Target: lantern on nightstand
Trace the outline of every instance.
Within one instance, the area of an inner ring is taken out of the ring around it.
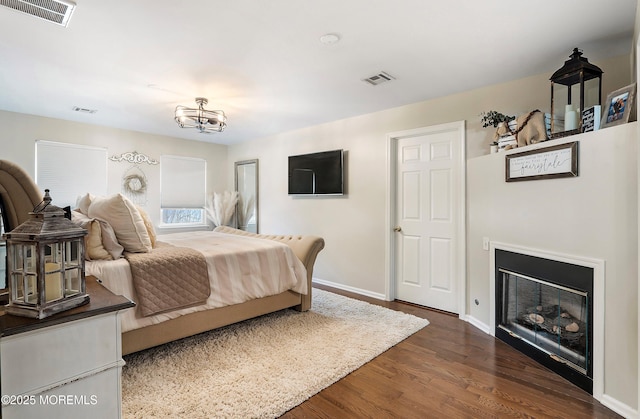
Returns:
[[[49,190],[45,190],[43,201],[30,214],[31,218],[3,236],[6,240],[7,249],[7,272],[9,292],[9,302],[5,309],[8,314],[41,319],[62,311],[88,303],[90,296],[86,294],[85,279],[85,248],[84,237],[87,231],[66,218],[64,209],[51,205]]]
[[[558,138],[582,132],[582,112],[586,109],[601,104],[602,77],[603,71],[598,67],[588,62],[586,58],[582,57],[582,53],[578,48],[574,48],[569,60],[565,61],[564,65],[551,76],[551,112],[550,116],[551,138]]]

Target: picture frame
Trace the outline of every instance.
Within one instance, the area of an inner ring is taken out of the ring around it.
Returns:
[[[505,182],[511,182],[557,178],[572,177],[578,177],[578,141],[561,144],[517,153],[509,154],[505,156]]]
[[[603,128],[627,123],[635,109],[636,83],[634,83],[609,93],[603,105],[603,111],[600,126]]]
[[[588,132],[595,131],[600,129],[601,119],[601,105],[595,105],[582,111],[582,132]]]

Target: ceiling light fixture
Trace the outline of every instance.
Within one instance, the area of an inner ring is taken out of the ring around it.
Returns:
[[[197,128],[201,133],[222,132],[226,126],[226,116],[222,110],[215,110],[213,111],[204,109],[204,107],[208,102],[207,98],[197,97],[195,100],[198,105],[198,108],[190,108],[180,105],[177,106],[175,110],[175,120],[181,128]]]

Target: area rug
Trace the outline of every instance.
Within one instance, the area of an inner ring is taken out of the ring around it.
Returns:
[[[127,356],[122,376],[123,418],[271,418],[279,416],[340,379],[427,325],[427,320],[314,288],[312,310],[302,313],[288,309]]]

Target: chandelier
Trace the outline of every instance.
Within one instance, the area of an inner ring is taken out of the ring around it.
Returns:
[[[175,110],[175,120],[181,128],[197,128],[201,133],[222,132],[226,126],[226,117],[223,111],[219,110],[207,110],[202,107],[209,102],[206,98],[198,97],[195,100],[198,105],[198,108],[190,108],[180,105],[177,106]]]

